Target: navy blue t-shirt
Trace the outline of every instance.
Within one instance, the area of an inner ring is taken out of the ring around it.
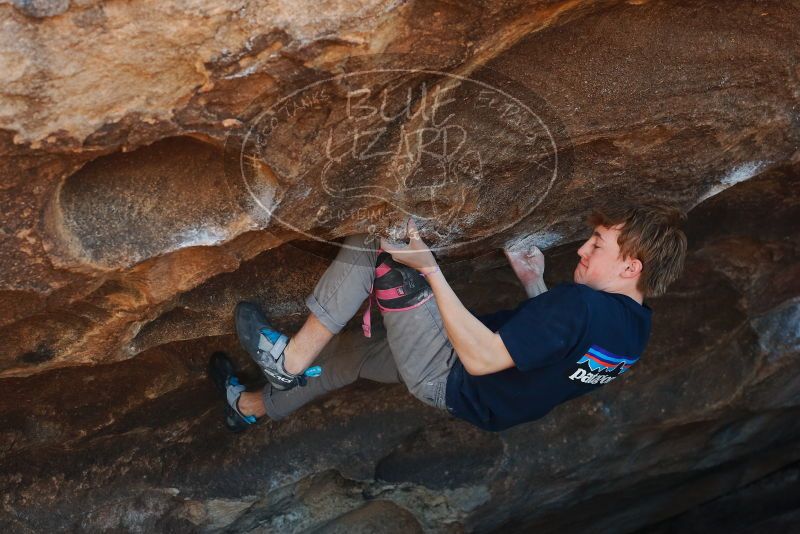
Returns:
[[[639,360],[650,335],[652,309],[645,304],[641,305],[628,296],[595,290],[583,284],[565,283],[522,303],[516,308],[477,317],[490,329],[499,333],[516,366],[496,373],[478,376],[470,375],[458,359],[449,373],[446,388],[446,403],[450,413],[486,430],[497,431],[542,417],[558,404],[594,390],[614,380]]]

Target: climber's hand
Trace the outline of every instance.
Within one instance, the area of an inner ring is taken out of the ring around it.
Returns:
[[[401,263],[423,272],[431,271],[437,264],[436,260],[426,244],[422,240],[413,219],[409,217],[407,224],[406,232],[409,242],[407,245],[395,245],[391,244],[385,239],[381,237],[381,248],[390,254],[394,260]]]
[[[533,246],[531,247],[504,247],[503,251],[516,275],[522,284],[526,289],[538,283],[543,278],[545,267],[545,259],[543,254],[538,247]]]

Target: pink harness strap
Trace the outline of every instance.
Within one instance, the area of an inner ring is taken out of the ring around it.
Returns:
[[[391,268],[387,265],[385,263],[381,263],[375,270],[376,270],[376,278],[379,278],[383,276],[387,273],[390,272]]]
[[[369,295],[367,298],[367,306],[362,318],[362,330],[365,337],[370,338],[371,336],[371,310],[372,306],[374,282],[371,286]],[[391,270],[389,267],[382,263],[376,269],[376,278],[384,275]],[[383,249],[379,248],[377,252],[379,255]]]
[[[367,299],[368,303],[367,307],[363,315],[362,322],[362,330],[365,337],[370,338],[371,336],[371,308],[372,294],[371,292]]]
[[[379,289],[374,290],[375,296],[380,299],[391,299],[400,297],[406,295],[402,287],[399,286],[397,287],[383,290]]]

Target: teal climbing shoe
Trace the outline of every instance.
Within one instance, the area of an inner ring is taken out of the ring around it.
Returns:
[[[253,415],[245,415],[238,409],[238,402],[242,392],[246,390],[245,386],[239,383],[234,364],[224,352],[215,352],[211,357],[209,364],[209,375],[218,390],[222,395],[226,402],[224,416],[225,425],[230,431],[238,433],[244,431],[259,420]]]
[[[266,377],[276,390],[287,390],[299,385],[304,386],[307,381],[302,374],[298,375],[287,372],[284,367],[284,352],[290,338],[272,327],[257,304],[246,302],[240,302],[236,307],[234,313],[235,326],[238,338],[243,348],[259,366]]]

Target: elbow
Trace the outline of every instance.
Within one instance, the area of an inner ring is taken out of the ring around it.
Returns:
[[[467,373],[473,376],[480,376],[490,374],[493,372],[487,365],[477,362],[466,362],[462,361],[462,365]]]
[[[465,350],[463,355],[457,352],[459,358],[466,372],[473,376],[479,376],[492,374],[514,365],[512,358],[507,352],[501,338],[498,333],[492,333],[487,329],[485,330],[492,338],[486,339],[482,346],[471,346]]]

